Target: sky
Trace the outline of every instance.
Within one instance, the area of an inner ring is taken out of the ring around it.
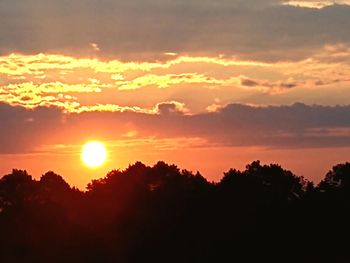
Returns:
[[[242,169],[246,164],[258,159],[265,163],[278,163],[300,176],[318,182],[333,165],[350,160],[350,1],[215,0],[24,0],[0,0],[0,176],[9,173],[12,168],[25,169],[37,178],[50,169],[59,173],[71,184],[83,189],[90,180],[102,177],[111,169],[123,169],[138,160],[150,165],[162,160],[193,171],[199,170],[210,181],[218,181],[230,167]],[[108,150],[108,161],[99,168],[91,169],[81,163],[81,146],[92,140],[103,142]]]

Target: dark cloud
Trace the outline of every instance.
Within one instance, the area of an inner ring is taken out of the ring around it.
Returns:
[[[279,92],[294,88],[298,86],[299,85],[295,82],[290,82],[292,81],[286,82],[273,82],[265,80],[256,80],[241,76],[240,79],[241,85],[245,87],[249,87],[252,88],[256,87],[263,88],[267,89],[268,92]]]
[[[32,152],[44,142],[48,141],[51,134],[55,133],[59,128],[63,117],[60,110],[51,108],[39,108],[35,110],[27,110],[21,107],[12,107],[0,102],[0,153],[23,153]]]
[[[258,82],[251,79],[246,78],[242,78],[241,81],[241,85],[249,87],[255,87],[259,85],[259,83]]]
[[[178,102],[162,102],[164,103],[159,103],[157,106],[158,113],[162,115],[179,114],[184,114],[186,111],[183,104]]]
[[[30,111],[17,107],[13,107],[0,103],[0,119],[1,123],[0,138],[0,150],[1,154],[8,153],[30,152],[39,149],[41,145],[72,144],[78,144],[89,138],[103,138],[107,140],[117,140],[123,138],[123,135],[130,131],[130,126],[140,137],[173,138],[183,137],[192,138],[202,138],[208,141],[208,146],[261,146],[283,148],[325,147],[337,147],[350,146],[350,106],[309,106],[302,104],[296,104],[289,106],[254,107],[237,104],[229,105],[217,112],[193,115],[175,114],[169,114],[175,111],[176,106],[170,103],[164,103],[158,108],[166,114],[153,115],[130,112],[96,112],[66,115],[53,108],[40,108]]]
[[[281,83],[280,86],[280,88],[285,89],[291,89],[297,87],[297,84],[295,83]]]
[[[129,59],[140,59],[154,57],[168,51],[182,53],[236,56],[253,59],[270,60],[301,59],[311,55],[315,50],[327,44],[349,43],[350,39],[348,32],[350,25],[350,6],[335,5],[321,9],[301,8],[277,5],[282,1],[225,0],[207,1],[191,0],[187,1],[181,0],[134,0],[130,1],[96,0],[73,1],[63,0],[31,0],[23,1],[3,0],[0,4],[0,53],[7,53],[15,51],[31,53],[46,52],[59,52],[90,55],[111,56]],[[96,43],[101,51],[97,51],[91,47],[92,43]]]

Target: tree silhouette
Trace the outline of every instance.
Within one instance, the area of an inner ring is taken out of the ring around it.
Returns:
[[[308,183],[304,178],[296,176],[292,172],[285,170],[280,166],[275,164],[267,165],[261,165],[259,161],[255,161],[246,166],[246,170],[242,172],[234,169],[232,169],[225,174],[219,185],[221,187],[232,194],[237,195],[245,195],[245,197],[251,200],[252,199],[259,202],[264,201],[270,204],[272,203],[276,204],[279,203],[283,205],[297,201],[304,195],[308,185]]]
[[[26,171],[18,170],[14,169],[11,174],[5,176],[1,179],[0,190],[1,196],[1,200],[4,206],[14,206],[19,205],[25,201],[30,196],[34,189],[34,184],[33,186],[32,178]]]
[[[264,165],[255,160],[242,171],[230,169],[218,183],[208,182],[199,172],[194,173],[160,161],[151,167],[138,162],[123,170],[113,170],[103,178],[91,181],[84,192],[70,186],[61,176],[49,171],[38,180],[33,179],[26,171],[14,170],[0,179],[0,262],[227,262],[255,262],[259,261],[280,262],[350,262],[347,245],[341,241],[349,236],[349,193],[350,163],[338,164],[332,168],[318,186],[298,176],[276,164]]]
[[[343,193],[350,194],[350,163],[346,162],[348,163],[343,164],[339,164],[333,167],[326,175],[325,179],[320,183],[319,187],[321,191],[329,192],[333,192],[335,191]]]

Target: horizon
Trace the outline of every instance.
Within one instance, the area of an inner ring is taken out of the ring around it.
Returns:
[[[181,171],[185,170],[190,172],[194,174],[198,173],[206,179],[210,183],[216,184],[220,182],[225,176],[225,174],[230,172],[230,170],[244,171],[247,167],[253,163],[257,162],[263,165],[276,165],[281,167],[281,168],[291,172],[296,176],[304,179],[316,186],[320,184],[322,180],[324,180],[327,174],[336,166],[342,164],[348,164],[347,160],[341,163],[335,163],[327,168],[322,175],[315,177],[318,180],[316,181],[304,176],[304,175],[295,173],[292,169],[289,169],[278,163],[274,162],[263,162],[257,159],[238,167],[233,166],[229,167],[224,171],[218,174],[213,174],[212,176],[208,176],[197,169],[187,169],[187,167],[182,167],[174,163],[168,163],[162,160],[159,160],[154,163],[144,163],[141,161],[136,161],[122,168],[114,168],[110,169],[105,172],[100,168],[94,169],[91,176],[85,178],[86,182],[80,184],[75,184],[70,181],[69,177],[67,177],[63,174],[59,173],[53,169],[49,169],[38,174],[33,174],[30,170],[23,168],[13,168],[7,172],[0,174],[0,179],[6,176],[14,173],[14,171],[24,171],[34,179],[32,180],[40,180],[41,177],[48,173],[52,172],[60,176],[68,183],[70,187],[79,189],[81,191],[86,191],[88,185],[95,180],[105,179],[107,175],[116,171],[123,173],[132,167],[139,163],[148,167],[151,168],[155,166],[160,163],[164,163],[168,165],[175,166]]]
[[[25,169],[19,169],[13,168],[9,173],[1,175],[0,179],[13,175],[17,173],[24,173],[31,177],[34,182],[36,181],[39,182],[44,177],[52,173],[62,178],[70,187],[78,190],[84,192],[89,191],[88,186],[96,181],[104,180],[108,179],[108,175],[118,173],[122,174],[137,167],[141,165],[149,169],[153,169],[160,165],[165,165],[171,167],[175,167],[181,173],[188,172],[192,175],[199,175],[205,179],[208,184],[217,185],[222,184],[224,178],[233,171],[243,174],[249,170],[249,167],[253,166],[257,164],[262,167],[270,167],[275,166],[280,168],[286,172],[291,172],[292,175],[303,180],[305,180],[304,184],[310,183],[316,188],[320,187],[325,180],[327,179],[327,175],[333,171],[339,166],[349,166],[350,164],[349,162],[339,163],[332,165],[319,181],[317,182],[310,180],[301,175],[299,175],[277,163],[264,163],[259,160],[255,160],[251,162],[246,164],[242,169],[235,167],[231,167],[222,173],[222,175],[216,177],[216,181],[208,179],[204,174],[197,170],[190,170],[172,163],[167,163],[160,160],[152,165],[142,163],[144,162],[137,161],[133,163],[122,169],[114,169],[110,170],[105,174],[99,177],[93,178],[86,184],[84,189],[78,186],[70,184],[66,179],[64,175],[57,173],[53,170],[49,170],[43,173],[39,176],[33,176],[30,172]]]

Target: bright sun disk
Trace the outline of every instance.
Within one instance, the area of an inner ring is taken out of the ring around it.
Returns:
[[[98,142],[94,141],[96,142],[89,142],[84,145],[82,151],[82,155],[81,157],[83,162],[88,166],[93,168],[96,167],[101,166],[106,160],[107,156],[107,152],[105,147],[103,143]]]

